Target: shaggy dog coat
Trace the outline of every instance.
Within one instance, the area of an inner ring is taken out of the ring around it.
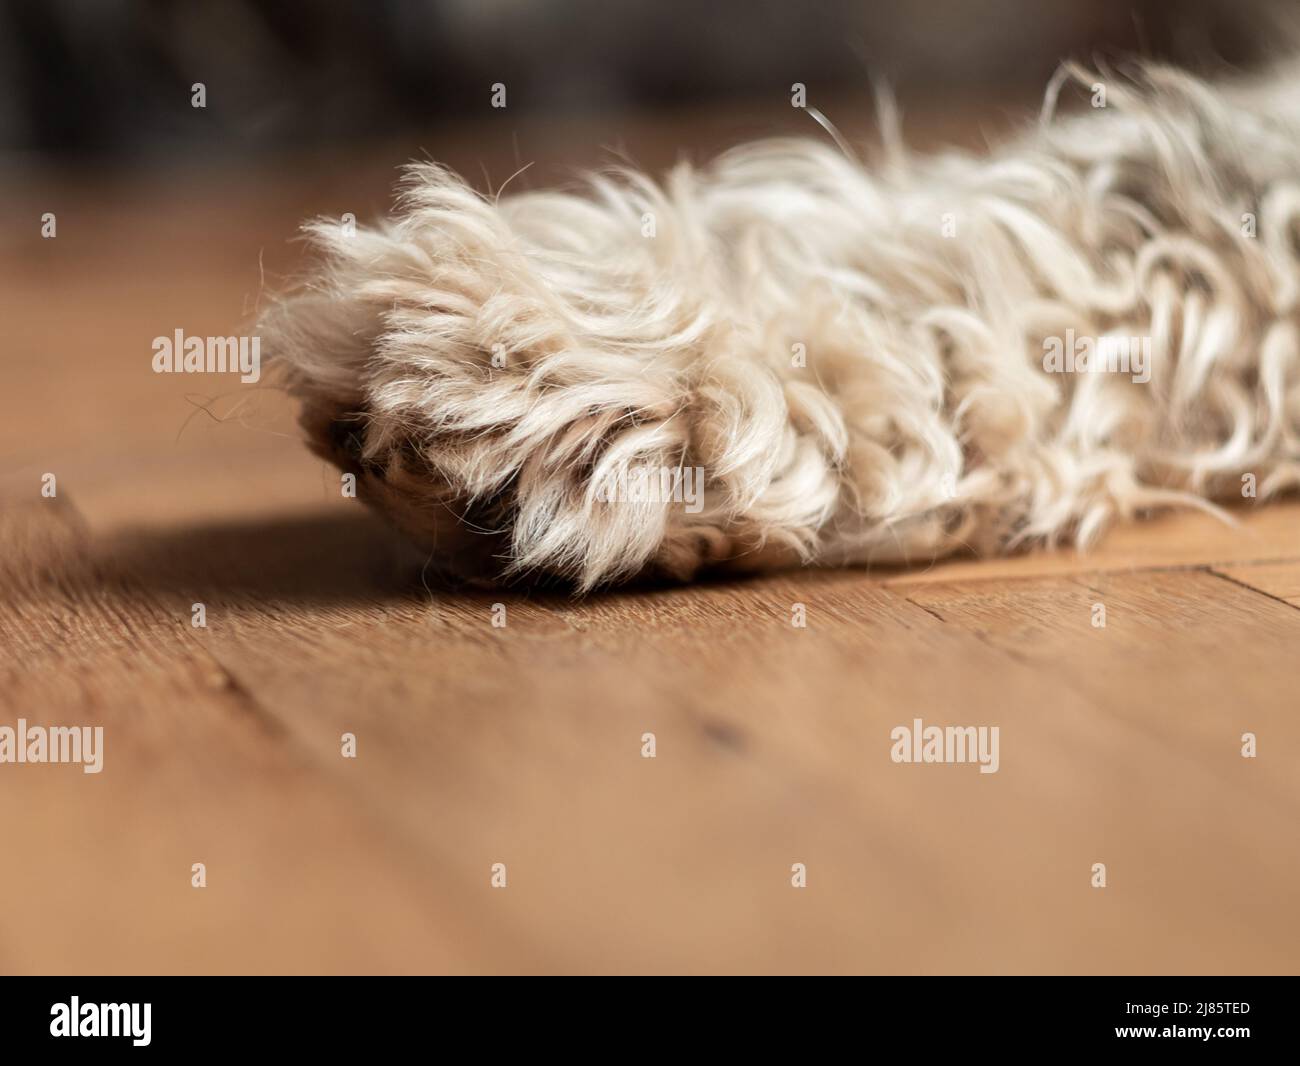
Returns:
[[[358,493],[425,544],[438,564],[464,573],[564,575],[583,589],[649,572],[687,578],[704,566],[842,565],[928,560],[962,548],[992,553],[1032,543],[1092,542],[1111,520],[1155,507],[1242,497],[1244,483],[1264,498],[1300,481],[1300,80],[1280,75],[1256,87],[1217,88],[1170,69],[1149,68],[1127,81],[1070,71],[1051,85],[1039,126],[991,157],[910,157],[887,122],[884,152],[869,166],[820,141],[778,140],[735,148],[701,171],[681,163],[660,183],[628,169],[591,177],[585,190],[483,197],[438,165],[410,166],[396,217],[350,233],[329,220],[307,226],[322,258],[304,287],[277,304],[263,321],[263,342],[302,404],[302,423],[315,450],[358,476]],[[605,492],[642,472],[698,470],[703,490],[693,509],[673,492]],[[1073,78],[1095,106],[1070,119],[1055,116],[1057,92]]]

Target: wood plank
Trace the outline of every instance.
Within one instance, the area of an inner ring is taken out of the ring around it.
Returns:
[[[413,862],[399,833],[350,806],[293,743],[272,709],[210,656],[189,624],[189,605],[167,604],[94,558],[75,509],[61,498],[0,510],[0,541],[7,546],[0,565],[0,724],[101,726],[104,731],[104,769],[89,776],[73,765],[0,766],[0,830],[6,854],[0,891],[0,965],[8,972],[284,972],[478,969],[500,958],[504,942],[492,922],[474,936],[471,910],[423,857]],[[207,863],[208,887],[198,891],[189,884],[192,862]],[[528,948],[513,947],[508,957],[519,964]]]
[[[339,730],[357,731],[366,756],[337,780],[358,805],[393,818],[417,848],[440,855],[468,887],[495,861],[507,861],[511,883],[493,904],[512,927],[531,929],[549,966],[567,971],[664,969],[962,971],[979,958],[1003,970],[1144,970],[1156,956],[1172,969],[1286,967],[1291,956],[1276,931],[1295,925],[1283,905],[1300,883],[1293,852],[1264,859],[1272,888],[1259,894],[1260,855],[1296,818],[1295,790],[1279,760],[1239,770],[1233,732],[1251,725],[1277,750],[1296,740],[1268,674],[1220,706],[1235,674],[1188,678],[1176,694],[1191,703],[1179,717],[1153,695],[1145,661],[1126,666],[1137,633],[1177,633],[1174,660],[1204,640],[1210,589],[1226,596],[1227,621],[1252,637],[1260,621],[1251,595],[1217,578],[1179,594],[1184,575],[1162,575],[1152,585],[1119,575],[1103,593],[1112,611],[1099,678],[1121,672],[1132,693],[1117,707],[1104,685],[1088,692],[1079,640],[1095,590],[1075,584],[1081,617],[1067,620],[1060,582],[1020,583],[1011,617],[1029,619],[994,640],[977,625],[954,625],[946,588],[928,585],[911,603],[854,572],[781,576],[733,585],[631,591],[583,601],[493,593],[397,598],[346,611],[278,598],[278,587],[228,592],[220,575],[269,569],[209,548],[177,552],[191,569],[180,584],[212,598],[209,650],[240,682],[275,707],[293,736],[325,763]],[[1015,755],[993,778],[950,767],[898,767],[888,761],[889,730],[915,716],[1001,726]],[[1145,920],[1157,902],[1190,923],[1210,892],[1243,905],[1194,938]],[[1095,859],[1107,859],[1125,884],[1102,904],[1086,883]],[[1193,842],[1208,842],[1224,862],[1187,884],[1184,865]],[[817,903],[789,886],[790,863],[808,861]],[[640,737],[655,731],[661,754],[641,760]],[[808,629],[789,625],[795,601],[808,608]],[[508,626],[491,628],[492,603],[506,604]],[[1047,636],[1037,659],[1019,654],[1020,644]],[[994,594],[983,584],[954,586],[962,596]],[[304,569],[327,561],[307,542]],[[271,611],[249,610],[247,593]]]
[[[1056,697],[1036,707],[1008,703],[1005,751],[1030,743],[1024,754],[1039,762],[1038,829],[1069,811],[1055,826],[1075,862],[1088,850],[1111,867],[1104,928],[1095,910],[1078,930],[1098,943],[1078,943],[1075,955],[1055,958],[1048,969],[1097,968],[1099,944],[1115,945],[1117,931],[1138,939],[1124,957],[1159,969],[1285,969],[1295,950],[1267,945],[1277,935],[1294,943],[1300,927],[1289,900],[1300,890],[1300,856],[1291,831],[1300,808],[1295,767],[1300,748],[1292,665],[1300,618],[1294,610],[1204,572],[1105,575],[1098,579],[1046,579],[927,586],[910,592],[916,602],[1015,661],[1052,680]],[[1242,758],[1241,734],[1257,734],[1260,757]],[[1105,629],[1091,626],[1093,603],[1107,606]]]

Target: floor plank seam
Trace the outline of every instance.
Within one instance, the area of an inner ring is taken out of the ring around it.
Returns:
[[[286,724],[264,705],[248,687],[210,651],[203,649],[203,653],[219,674],[223,692],[229,696],[235,707],[269,738],[277,740],[289,739],[290,731]]]
[[[1040,581],[1121,574],[1176,573],[1215,569],[1221,566],[1243,567],[1300,564],[1300,556],[1279,556],[1245,560],[1210,560],[1172,564],[1132,565],[1093,568],[1083,567],[1076,569],[1015,574],[1001,573],[984,576],[976,574],[965,575],[959,573],[932,579],[905,576],[884,579],[879,583],[882,588],[897,590],[921,586]]]
[[[941,615],[930,607],[920,603],[910,597],[905,597],[906,602],[924,611],[942,623],[946,623],[947,620]]]
[[[1258,594],[1294,610],[1300,611],[1300,606],[1284,598],[1271,593],[1233,577],[1219,570],[1214,565],[1207,567],[1207,571],[1217,577],[1242,588]]]

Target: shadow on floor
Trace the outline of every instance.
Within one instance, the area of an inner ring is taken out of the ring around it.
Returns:
[[[167,528],[131,527],[94,541],[92,564],[104,581],[127,581],[164,595],[192,596],[197,600],[237,597],[261,601],[319,605],[437,595],[456,595],[474,599],[506,594],[536,601],[574,602],[574,585],[556,578],[520,577],[503,585],[465,579],[440,570],[438,558],[417,547],[375,515],[360,510],[344,514],[338,512],[228,521]],[[649,578],[588,594],[588,599],[614,595],[660,593],[681,587],[677,581]],[[691,582],[695,587],[732,586],[755,580],[761,575],[706,572]],[[827,573],[815,571],[802,575],[815,581]]]
[[[104,582],[128,582],[160,594],[188,596],[201,600],[235,597],[266,603],[325,605],[449,595],[478,600],[508,595],[541,603],[572,604],[576,598],[591,600],[614,596],[664,594],[682,586],[678,581],[649,577],[578,597],[573,583],[553,578],[528,576],[497,584],[447,573],[436,555],[416,546],[380,518],[360,509],[342,513],[338,511],[212,522],[190,526],[129,528],[92,541],[90,564]],[[766,579],[798,581],[803,587],[861,582],[866,571],[860,568],[820,569],[812,568],[771,575],[705,571],[689,583],[694,588],[729,587]],[[934,565],[930,562],[873,569],[872,579],[894,577]]]
[[[96,567],[105,578],[124,578],[158,593],[203,597],[238,596],[264,601],[321,604],[407,597],[427,583],[429,589],[451,587],[437,576],[427,557],[380,520],[362,511],[214,522],[170,528],[146,527],[128,528],[95,541]]]

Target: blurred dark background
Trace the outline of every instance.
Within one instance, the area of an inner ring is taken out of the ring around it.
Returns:
[[[874,80],[888,79],[902,98],[942,99],[978,88],[1014,96],[1038,92],[1062,56],[1087,60],[1138,53],[1208,67],[1249,65],[1260,59],[1295,5],[1258,0],[694,0],[361,0],[353,3],[298,0],[0,0],[0,151],[7,162],[68,162],[88,157],[139,162],[165,156],[254,155],[392,133],[446,120],[490,117],[491,85],[505,83],[511,113],[561,116],[706,106],[734,100],[788,99],[791,83],[804,82],[811,96],[860,92]],[[208,107],[191,107],[191,86],[204,84]]]

